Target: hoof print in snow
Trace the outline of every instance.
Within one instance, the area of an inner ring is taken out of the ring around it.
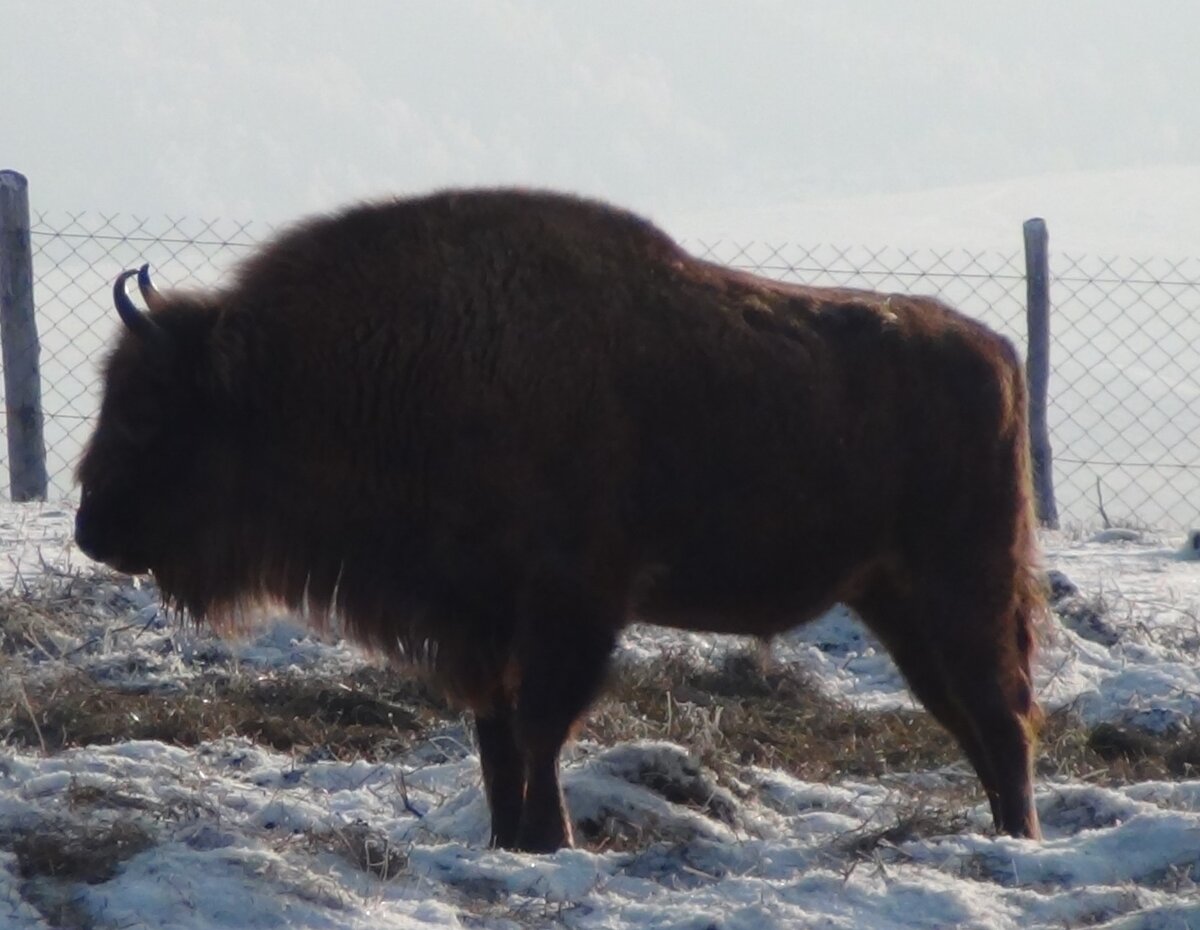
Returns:
[[[676,846],[660,844],[639,850],[621,870],[625,875],[684,890],[694,890],[710,886],[724,876],[725,871],[718,861],[714,861],[705,843],[695,843]],[[696,925],[705,928],[722,926],[714,923]]]
[[[1059,608],[1059,615],[1064,625],[1083,638],[1107,647],[1115,646],[1122,638],[1117,629],[1107,622],[1091,603],[1083,601],[1077,601]]]
[[[1055,605],[1069,597],[1077,597],[1080,593],[1079,588],[1064,572],[1051,568],[1047,573],[1048,598],[1051,604]]]
[[[714,779],[693,758],[680,748],[669,744],[646,746],[630,746],[627,753],[619,749],[607,755],[606,761],[612,773],[633,784],[641,785],[674,804],[681,804],[698,810],[707,816],[728,826],[735,826],[737,819],[737,802],[729,791],[717,785]]]
[[[646,742],[615,747],[598,754],[564,786],[570,809],[574,812],[577,835],[591,845],[606,849],[640,849],[661,842],[676,848],[700,841],[721,842],[731,839],[731,828],[744,828],[736,799],[679,746],[665,743]]]
[[[1072,786],[1057,787],[1050,799],[1039,803],[1038,810],[1043,828],[1070,834],[1116,826],[1134,816],[1145,806],[1133,801],[1116,791],[1097,786]]]
[[[1100,597],[1088,598],[1080,595],[1076,586],[1060,573],[1051,571],[1049,575],[1051,607],[1063,625],[1080,637],[1107,647],[1115,646],[1121,639],[1121,633],[1105,619],[1106,605]]]
[[[898,816],[895,822],[882,829],[862,829],[853,831],[844,836],[835,844],[842,854],[853,858],[870,859],[886,853],[890,856],[895,847],[908,842],[935,837],[961,834],[969,828],[968,822],[963,812],[939,809],[922,809]]]
[[[1142,540],[1144,535],[1141,531],[1123,527],[1110,527],[1095,533],[1089,541],[1096,543],[1133,542],[1138,542]]]

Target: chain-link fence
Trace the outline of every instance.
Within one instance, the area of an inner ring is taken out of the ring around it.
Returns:
[[[1111,520],[1176,529],[1200,522],[1200,263],[1083,258],[1051,254],[1052,347],[1049,416],[1059,510],[1064,522],[1095,526],[1101,522],[1100,501]],[[52,498],[73,494],[72,470],[98,404],[98,365],[118,325],[111,303],[111,283],[118,271],[150,261],[161,287],[211,284],[270,230],[247,223],[167,218],[36,213],[32,226],[37,311],[42,347],[43,408]],[[776,278],[894,291],[935,294],[1025,346],[1025,268],[1021,253],[920,250],[784,246],[693,240],[685,243],[694,254]]]
[[[111,297],[113,280],[120,271],[149,261],[160,288],[214,284],[268,229],[234,221],[204,221],[170,217],[146,218],[86,213],[59,214],[35,213],[31,226],[35,295],[40,340],[45,440],[51,499],[69,497],[75,493],[73,474],[82,446],[88,437],[99,402],[100,366],[119,326]]]

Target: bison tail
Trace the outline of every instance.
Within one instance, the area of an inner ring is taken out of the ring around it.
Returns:
[[[1015,355],[1008,369],[1011,398],[1005,433],[1012,450],[1016,509],[1013,542],[1014,581],[1013,606],[1017,652],[1024,670],[1028,675],[1039,642],[1049,631],[1049,614],[1045,577],[1037,534],[1037,521],[1032,482],[1032,462],[1028,410],[1028,394],[1023,369]],[[1035,734],[1042,720],[1042,714],[1035,701],[1031,700],[1029,723]]]

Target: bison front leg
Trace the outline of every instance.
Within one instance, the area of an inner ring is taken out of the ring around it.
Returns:
[[[512,848],[516,845],[525,792],[524,762],[517,745],[514,728],[513,709],[507,697],[501,695],[490,710],[476,713],[475,723],[484,787],[491,815],[491,846],[501,848]]]
[[[548,584],[535,590],[522,619],[517,652],[520,680],[516,706],[516,733],[525,768],[525,795],[515,847],[528,852],[550,852],[573,845],[572,832],[559,781],[559,754],[575,722],[582,716],[600,688],[616,638],[617,618],[598,615],[594,601],[572,595],[571,589]]]

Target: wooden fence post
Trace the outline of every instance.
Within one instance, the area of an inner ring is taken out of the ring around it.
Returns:
[[[5,402],[11,497],[13,501],[45,500],[47,492],[47,481],[39,364],[40,349],[34,312],[32,256],[27,178],[15,171],[3,170],[0,174],[0,348],[4,368]]]
[[[1049,310],[1048,232],[1045,220],[1033,217],[1023,224],[1027,289],[1027,316],[1028,346],[1026,362],[1026,373],[1029,390],[1029,422],[1035,496],[1038,519],[1044,527],[1058,528],[1059,521],[1053,486],[1052,459],[1047,417],[1050,335]]]

